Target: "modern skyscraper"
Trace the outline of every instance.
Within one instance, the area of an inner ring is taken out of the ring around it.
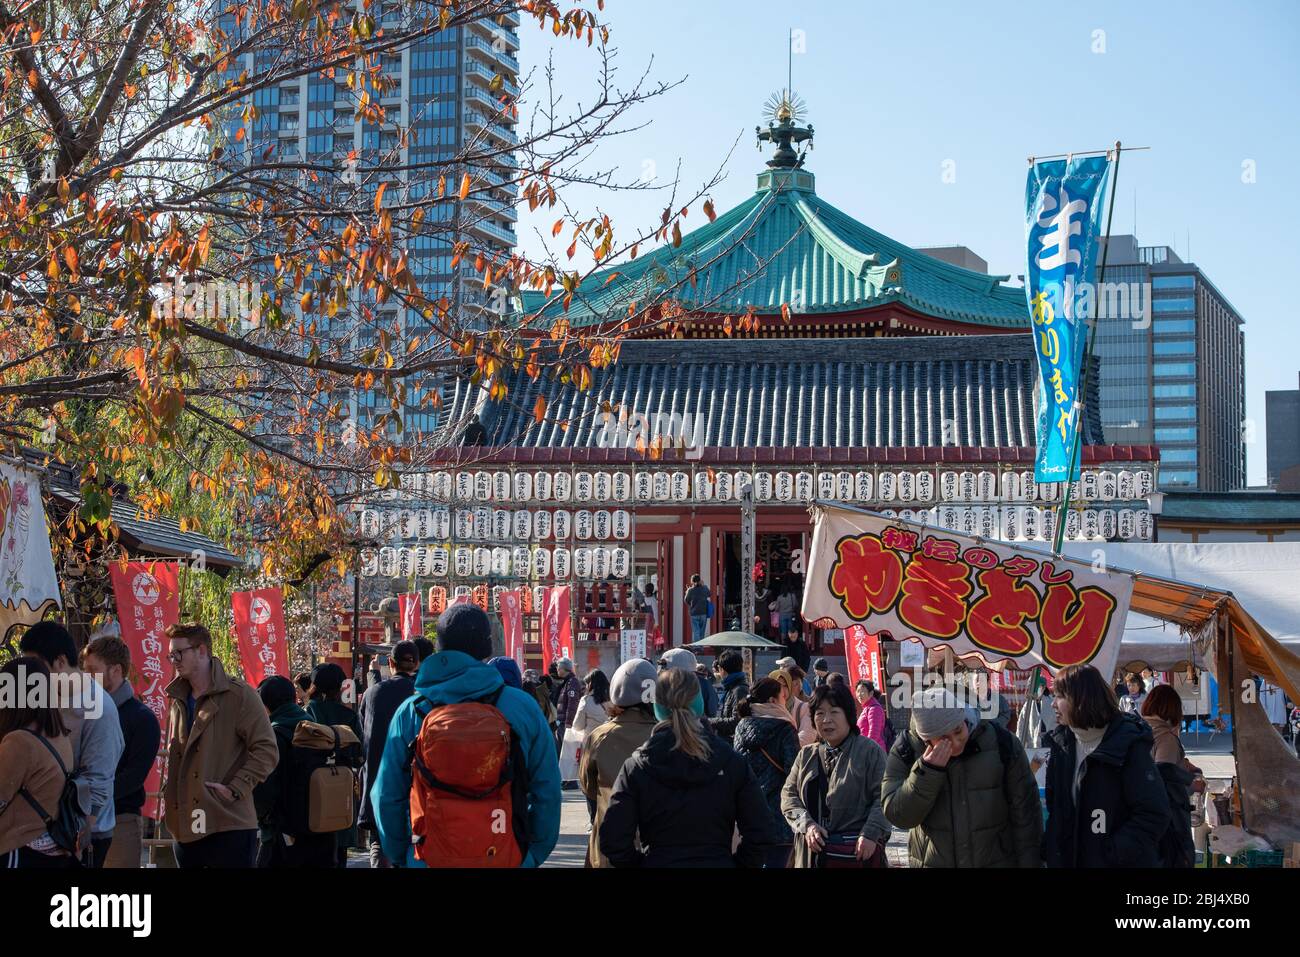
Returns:
[[[389,182],[385,197],[401,197],[404,203],[425,198],[445,174],[448,198],[430,208],[420,233],[407,241],[410,268],[429,300],[447,299],[461,320],[477,326],[491,312],[504,313],[509,305],[487,291],[473,265],[477,256],[508,258],[516,243],[517,170],[512,151],[516,145],[514,100],[518,95],[519,12],[443,29],[398,46],[383,55],[380,65],[386,86],[377,95],[387,119],[380,125],[357,117],[356,91],[348,87],[341,72],[332,79],[314,71],[253,94],[258,116],[239,147],[233,133],[242,122],[236,109],[227,121],[227,143],[247,157],[258,157],[273,143],[278,162],[328,163],[340,171],[339,177],[312,179],[312,188],[323,191],[355,183],[355,206],[362,214],[371,208],[380,181]],[[320,320],[322,336],[351,338],[354,348],[365,349],[376,342],[376,327],[399,327],[406,340],[437,341],[428,319],[389,300],[381,305],[370,292],[333,320]],[[402,416],[405,433],[432,435],[437,413],[425,400],[427,388],[409,384]],[[364,427],[388,410],[388,397],[376,391],[349,395],[355,422]],[[391,36],[400,33],[410,12],[396,2],[370,8],[380,27]],[[233,72],[270,68],[264,49],[230,65]],[[473,186],[463,202],[456,189],[467,167]],[[468,241],[470,250],[453,269],[455,243]],[[357,309],[371,309],[378,322],[358,322]]]
[[[1300,389],[1292,390],[1271,390],[1266,392],[1266,425],[1267,485],[1285,491],[1300,491]]]
[[[1135,236],[1112,236],[1103,289],[1098,290],[1095,353],[1101,360],[1101,413],[1107,441],[1118,444],[1155,444],[1161,449],[1160,487],[1222,492],[1245,486],[1244,320],[1198,266],[1184,262],[1167,246],[1140,246]]]

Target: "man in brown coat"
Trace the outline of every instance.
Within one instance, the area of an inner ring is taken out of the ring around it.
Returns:
[[[273,730],[256,691],[240,679],[227,676],[219,660],[211,655],[211,636],[204,626],[197,624],[175,624],[166,629],[176,677],[168,686],[169,710],[167,736],[168,765],[164,789],[166,824],[176,842],[177,865],[183,868],[208,867],[252,867],[256,853],[257,821],[252,795],[254,787],[272,773],[279,756]]]
[[[596,810],[589,838],[587,866],[600,868],[611,867],[610,863],[599,851],[598,836],[614,784],[624,764],[634,751],[648,740],[656,722],[653,710],[656,668],[646,659],[630,659],[616,670],[611,683],[611,702],[615,716],[589,733],[583,746],[578,775],[581,788],[588,799],[596,801]]]

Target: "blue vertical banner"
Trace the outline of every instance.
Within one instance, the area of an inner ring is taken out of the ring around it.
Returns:
[[[1026,188],[1026,228],[1028,263],[1026,289],[1040,373],[1036,437],[1035,481],[1058,482],[1079,479],[1080,461],[1071,462],[1076,430],[1080,428],[1081,368],[1087,345],[1088,320],[1096,299],[1095,276],[1103,204],[1110,167],[1109,155],[1034,163],[1029,171]]]

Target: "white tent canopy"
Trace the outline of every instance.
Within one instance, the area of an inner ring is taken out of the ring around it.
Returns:
[[[1191,582],[1231,592],[1261,626],[1290,651],[1300,652],[1300,542],[1268,543],[1101,543],[1073,542],[1065,544],[1065,553],[1078,560],[1103,561],[1109,566],[1185,582]],[[1204,664],[1190,639],[1175,625],[1130,610],[1121,646],[1120,664],[1141,662],[1157,670],[1166,670],[1190,663]]]

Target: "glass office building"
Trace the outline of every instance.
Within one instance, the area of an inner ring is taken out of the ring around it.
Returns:
[[[1156,444],[1160,450],[1160,487],[1219,492],[1245,487],[1245,455],[1244,336],[1242,318],[1197,265],[1183,262],[1168,246],[1143,247],[1131,235],[1112,237],[1104,284],[1100,291],[1095,353],[1101,358],[1101,400],[1103,425],[1108,442],[1119,444]]]

